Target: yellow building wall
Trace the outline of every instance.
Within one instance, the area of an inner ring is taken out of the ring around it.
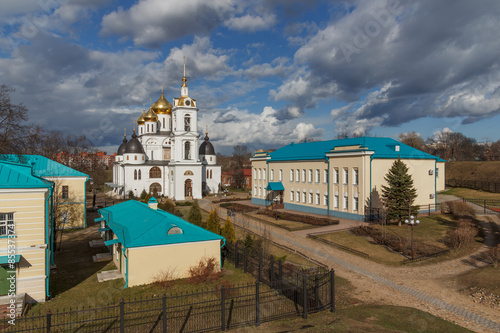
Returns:
[[[189,268],[198,265],[201,259],[212,257],[216,259],[217,264],[217,268],[220,268],[220,240],[215,241],[197,242],[191,243],[133,248],[127,249],[128,275],[128,287],[139,285],[153,283],[156,277],[163,272],[167,272],[172,274],[173,278],[184,278],[189,277]],[[125,270],[122,269],[124,276]]]
[[[56,219],[56,226],[59,228],[76,228],[85,226],[85,200],[86,196],[85,187],[86,177],[45,177],[46,179],[54,182],[55,186],[54,205],[58,207],[54,209],[59,210],[59,211],[55,213]],[[62,186],[68,186],[68,199],[62,199]],[[68,212],[68,224],[62,224],[61,221],[62,212]]]
[[[38,190],[26,189],[19,190],[15,189],[8,189],[10,190],[0,192],[0,213],[14,213],[15,237],[15,242],[16,254],[21,255],[20,261],[16,266],[16,293],[27,293],[29,300],[34,301],[41,302],[45,301],[46,291],[46,232],[45,228],[46,220],[45,211],[46,199],[48,196],[48,189],[42,189]],[[0,239],[0,256],[8,255],[7,251],[9,242],[7,237],[3,236]]]
[[[444,191],[445,189],[445,162],[437,162],[437,178],[436,176],[437,184],[437,192]]]
[[[262,199],[266,199],[266,192],[265,188],[266,188],[268,183],[267,166],[266,161],[252,161],[252,197]],[[259,175],[259,170],[260,172],[260,178]]]

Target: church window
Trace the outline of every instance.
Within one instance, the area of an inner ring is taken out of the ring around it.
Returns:
[[[140,131],[141,135],[143,132],[143,128],[141,126]]]
[[[138,170],[134,170],[134,180],[137,180],[137,175],[138,177],[137,171]]]
[[[136,156],[135,154],[134,159],[137,160],[137,155]]]
[[[191,159],[190,144],[190,142],[185,142],[184,147],[184,159],[188,160]]]
[[[161,192],[161,185],[158,183],[154,183],[150,185],[150,193],[155,193],[157,194]]]
[[[209,170],[207,170],[207,173],[206,178],[209,178]]]
[[[161,171],[159,167],[152,167],[149,172],[150,178],[161,178]]]
[[[141,180],[141,170],[139,170],[138,173],[138,179]]]
[[[190,131],[191,129],[191,117],[189,115],[185,115],[184,120],[184,130],[186,131]]]
[[[212,179],[212,170],[210,170],[210,179]]]
[[[210,157],[210,161],[212,161],[212,157]]]
[[[191,170],[187,170],[184,174],[185,175],[194,175],[194,174]]]
[[[149,124],[147,124],[147,130],[149,133]]]
[[[165,118],[162,119],[163,123],[163,128],[167,127],[165,125]]]
[[[127,156],[127,160],[129,160],[129,156]]]

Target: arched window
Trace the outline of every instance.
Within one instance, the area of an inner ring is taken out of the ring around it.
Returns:
[[[168,230],[167,235],[180,234],[182,234],[183,233],[181,228],[177,227],[178,226],[174,226],[172,227]]]
[[[212,170],[210,170],[210,179],[212,179]]]
[[[154,183],[150,185],[150,193],[155,193],[157,194],[161,192],[161,185],[158,183]]]
[[[189,115],[185,115],[184,120],[184,130],[186,131],[190,131],[191,129],[191,117]]]
[[[165,125],[165,118],[162,119],[163,123],[163,128],[167,127]]]
[[[149,177],[152,178],[161,178],[161,171],[159,167],[152,167],[149,172]]]
[[[136,156],[135,154],[134,159],[137,160],[137,155]]]
[[[137,170],[134,170],[134,180],[137,180]]]
[[[185,141],[184,148],[184,152],[185,154],[184,159],[188,160],[191,159],[190,147],[190,143],[188,140],[186,143]]]
[[[187,176],[188,175],[194,175],[194,173],[190,170],[188,170],[183,174]]]
[[[209,170],[207,170],[207,174],[206,178],[209,178]]]
[[[138,170],[138,179],[141,180],[141,170]]]

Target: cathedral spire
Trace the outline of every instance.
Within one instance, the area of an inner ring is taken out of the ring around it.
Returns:
[[[186,81],[187,83],[186,72],[186,66],[185,55],[184,57],[184,66],[183,68],[184,74],[182,79],[183,83],[181,87],[181,97],[187,97],[188,95],[188,87]]]

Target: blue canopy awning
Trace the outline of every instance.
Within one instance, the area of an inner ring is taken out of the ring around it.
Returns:
[[[9,260],[9,256],[0,256],[0,265],[6,264],[10,263],[7,261]],[[14,259],[15,263],[18,263],[20,259],[20,257],[21,255],[14,255]]]
[[[266,190],[277,191],[283,191],[285,190],[283,185],[282,182],[269,182],[267,188],[266,186]]]
[[[119,243],[119,240],[117,239],[114,239],[106,241],[103,243],[107,246],[108,246]]]
[[[100,217],[99,218],[95,218],[94,220],[95,222],[99,222],[104,221],[104,218]]]

